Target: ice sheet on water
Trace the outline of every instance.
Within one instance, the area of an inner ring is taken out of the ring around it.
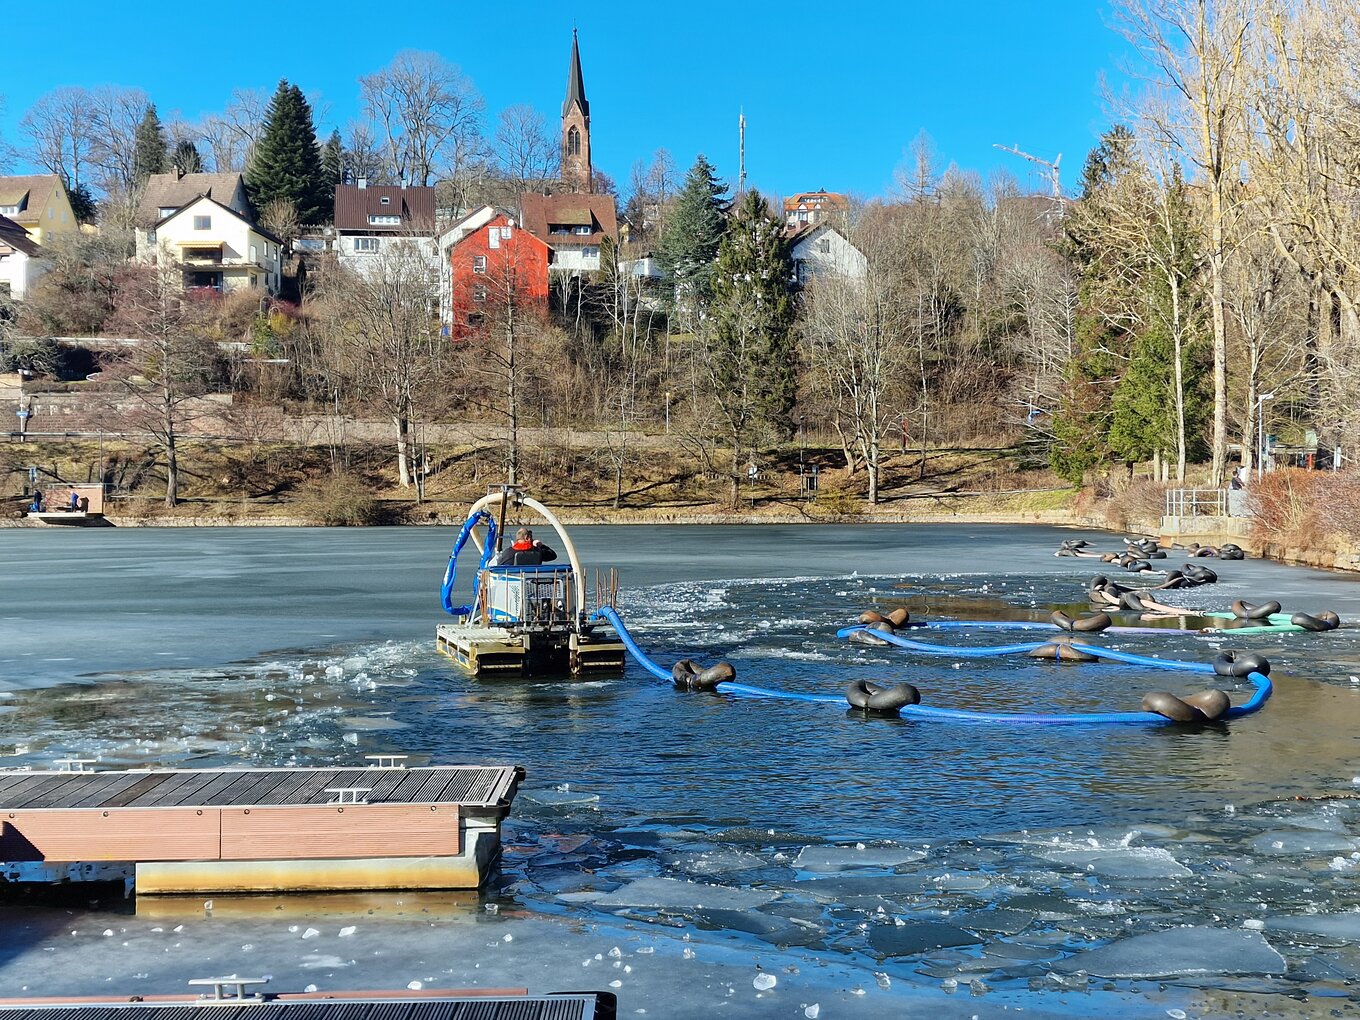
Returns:
[[[1356,850],[1360,845],[1355,839],[1333,833],[1307,829],[1291,831],[1281,830],[1269,831],[1250,840],[1249,846],[1256,853],[1275,856],[1333,853]]]
[[[543,790],[531,790],[522,792],[519,796],[530,803],[548,807],[564,807],[589,805],[599,803],[600,795],[581,791]]]
[[[720,929],[748,933],[769,944],[807,946],[821,943],[827,932],[822,926],[797,919],[768,914],[758,911],[748,911],[729,909],[705,909],[694,912],[695,921]]]
[[[1360,940],[1360,912],[1340,913],[1274,917],[1265,919],[1266,931],[1321,936],[1331,939],[1354,941]]]
[[[902,924],[891,922],[873,924],[869,930],[869,946],[881,957],[911,956],[938,949],[976,945],[984,941],[974,934],[956,926],[936,921],[916,921]]]
[[[1036,913],[1028,911],[1000,907],[965,915],[957,918],[959,924],[971,930],[1002,935],[1015,935],[1027,928],[1036,919]]]
[[[769,864],[765,859],[755,854],[732,848],[713,848],[709,849],[661,854],[661,860],[669,866],[695,875],[718,875],[764,868]]]
[[[630,883],[596,900],[596,905],[605,908],[700,909],[750,910],[777,899],[779,895],[776,891],[731,888],[664,878],[644,878]]]
[[[1099,977],[1114,979],[1153,979],[1206,974],[1235,975],[1277,975],[1286,972],[1285,960],[1260,933],[1203,926],[1193,926],[1130,937],[1061,961],[1052,968],[1059,973],[1072,973],[1082,970]]]
[[[1133,847],[1119,850],[1068,850],[1046,851],[1039,854],[1043,859],[1106,878],[1150,879],[1187,877],[1193,873],[1166,850],[1158,847]]]
[[[795,867],[804,871],[823,873],[831,873],[859,869],[890,869],[896,866],[920,860],[926,856],[924,851],[900,847],[869,847],[859,844],[855,846],[815,846],[805,847],[793,862]]]

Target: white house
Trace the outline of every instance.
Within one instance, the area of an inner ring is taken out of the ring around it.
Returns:
[[[867,258],[842,234],[832,226],[822,223],[798,231],[790,237],[790,255],[794,268],[794,281],[800,286],[819,276],[837,275],[849,279],[863,279],[867,274]]]
[[[152,228],[137,233],[137,256],[153,264],[168,256],[182,265],[185,289],[203,288],[222,293],[248,288],[272,295],[279,291],[281,282],[281,240],[239,212],[208,196],[199,196],[159,219]]]
[[[0,299],[7,296],[15,300],[24,300],[35,283],[50,267],[50,261],[43,257],[41,247],[22,226],[4,216],[0,216]]]
[[[414,249],[427,259],[432,274],[439,270],[438,248],[435,233],[435,189],[431,187],[369,185],[363,177],[354,185],[336,185],[333,246],[340,264],[353,271],[366,273],[382,263],[388,251],[396,252],[399,248],[404,258]]]

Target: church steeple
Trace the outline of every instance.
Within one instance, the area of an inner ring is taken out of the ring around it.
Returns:
[[[573,191],[591,193],[593,189],[590,149],[590,119],[581,66],[576,30],[573,28],[573,40],[566,94],[562,110],[562,179]]]

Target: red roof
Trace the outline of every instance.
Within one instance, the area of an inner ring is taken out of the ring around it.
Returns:
[[[553,247],[598,245],[605,236],[617,239],[618,231],[615,203],[612,195],[569,193],[549,195],[527,193],[522,196],[521,203],[523,227]],[[589,233],[576,233],[577,227],[590,227]]]

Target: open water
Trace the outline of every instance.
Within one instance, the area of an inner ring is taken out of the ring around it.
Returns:
[[[45,767],[58,757],[97,757],[103,767],[329,764],[395,751],[416,762],[515,761],[530,771],[509,823],[503,877],[480,897],[253,898],[234,904],[101,901],[96,907],[0,907],[0,992],[176,991],[199,972],[270,968],[280,989],[491,983],[560,988],[618,985],[622,1015],[691,1016],[720,1007],[750,1016],[894,1016],[910,1005],[936,1015],[1133,1015],[1351,1011],[1360,993],[1360,800],[1360,630],[1247,638],[1179,634],[1102,636],[1096,642],[1160,657],[1206,661],[1225,646],[1260,650],[1273,662],[1277,692],[1262,713],[1213,728],[966,726],[855,718],[832,706],[677,693],[631,663],[624,675],[578,683],[468,679],[432,650],[450,529],[0,531],[0,764]],[[911,680],[930,704],[1018,711],[1134,709],[1147,689],[1196,690],[1209,678],[1120,665],[1066,666],[1021,658],[968,660],[843,644],[833,633],[867,608],[908,604],[916,618],[1045,618],[1052,607],[1077,605],[1098,563],[1052,556],[1067,531],[998,525],[852,527],[600,527],[572,529],[584,564],[621,569],[621,614],[656,661],[729,659],[743,681],[795,691],[840,692],[851,679]],[[1186,609],[1225,609],[1235,598],[1280,598],[1287,611],[1330,609],[1360,621],[1360,587],[1351,577],[1257,562],[1212,563],[1222,582],[1164,596]],[[955,643],[998,644],[994,632],[916,636]]]

